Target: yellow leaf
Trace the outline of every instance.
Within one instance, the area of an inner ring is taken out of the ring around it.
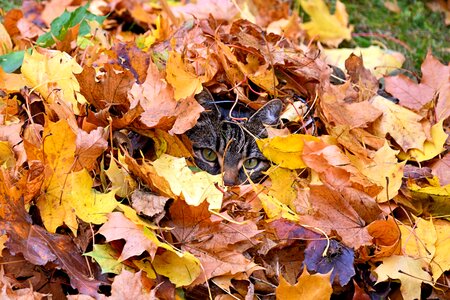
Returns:
[[[433,260],[431,264],[432,272],[434,281],[437,281],[440,276],[446,271],[450,270],[450,224],[448,221],[440,220],[436,220],[434,225],[436,230],[437,239],[435,244],[436,250]]]
[[[2,234],[4,235],[0,235],[0,257],[2,257],[2,252],[5,247],[5,244],[8,239],[8,238],[6,234]]]
[[[201,273],[200,261],[195,256],[188,252],[178,250],[169,244],[163,243],[158,240],[155,233],[144,226],[144,235],[159,247],[168,251],[158,252],[152,262],[153,266],[157,273],[165,276],[178,287],[188,285],[194,281]]]
[[[176,101],[195,95],[199,93],[203,90],[201,77],[194,73],[193,69],[190,65],[186,64],[181,55],[181,54],[175,51],[171,51],[167,62],[166,73],[167,73],[166,77],[167,81],[174,89],[174,97]]]
[[[328,49],[323,49],[323,53],[325,54],[327,63],[337,66],[343,70],[345,70],[345,60],[353,53],[359,56],[362,56],[364,61],[364,67],[368,69],[378,78],[388,74],[394,69],[401,68],[406,58],[399,52],[387,49],[382,49],[381,47],[373,45],[367,48],[350,48]]]
[[[295,171],[279,167],[273,166],[266,172],[269,176],[272,184],[268,194],[273,196],[277,198],[281,202],[286,205],[293,207],[292,205],[294,200],[297,199],[297,191],[295,187],[295,182],[297,175]]]
[[[66,224],[75,234],[78,227],[76,216],[69,204],[65,199],[65,192],[70,191],[71,187],[71,181],[67,181],[68,176],[72,169],[75,161],[76,139],[76,135],[69,126],[66,120],[62,119],[55,123],[46,120],[43,135],[44,138],[42,148],[45,156],[44,160],[46,165],[44,182],[42,186],[42,193],[36,203],[38,207],[46,229],[52,233],[56,232],[57,227]]]
[[[399,226],[401,233],[401,243],[403,252],[407,255],[413,257],[417,258],[421,258],[428,262],[434,257],[435,251],[435,245],[437,238],[436,231],[432,221],[427,221],[419,217],[415,219],[415,223],[413,227],[401,224]]]
[[[15,158],[14,153],[9,144],[9,142],[5,141],[0,141],[0,167],[3,167],[7,169],[14,167],[16,161]]]
[[[112,191],[106,194],[98,192],[92,188],[93,184],[93,180],[86,169],[75,173],[71,173],[68,178],[71,182],[71,188],[68,192],[65,200],[70,202],[70,206],[74,209],[77,216],[85,222],[96,224],[102,224],[107,221],[107,214],[113,211],[119,203],[115,200],[115,196],[116,191]]]
[[[425,141],[423,147],[423,151],[416,149],[410,149],[407,153],[410,157],[416,161],[420,162],[432,159],[433,158],[445,150],[443,147],[448,137],[446,133],[443,128],[444,119],[443,119],[431,127],[431,135],[432,141]]]
[[[383,114],[380,119],[376,120],[373,125],[376,135],[384,138],[389,133],[404,151],[414,148],[422,150],[426,137],[424,130],[420,122],[422,118],[421,116],[380,96],[376,96],[371,99],[371,104],[376,108],[383,112]]]
[[[306,166],[302,159],[303,147],[305,141],[319,141],[320,139],[314,136],[297,134],[292,134],[287,136],[279,136],[272,138],[261,139],[256,141],[259,148],[265,157],[281,167],[289,169],[294,169],[305,168]]]
[[[364,161],[355,156],[348,154],[354,166],[355,166],[360,170],[362,174],[369,178],[370,180],[383,188],[383,189],[376,197],[378,203],[385,202],[391,199],[397,195],[402,183],[403,172],[403,168],[406,163],[406,161],[398,163],[396,156],[399,152],[391,149],[386,141],[382,148],[378,149],[373,158],[373,161],[368,164]],[[389,195],[385,194],[387,189]],[[386,176],[390,180],[386,181]]]
[[[48,103],[53,103],[57,101],[64,102],[73,110],[75,114],[79,115],[78,103],[85,104],[87,100],[80,93],[80,86],[74,74],[78,74],[82,72],[82,68],[73,57],[66,53],[55,50],[39,49],[34,49],[32,54],[25,52],[23,63],[21,69],[22,73],[25,78],[27,85],[39,92]]]
[[[4,55],[7,54],[12,51],[13,47],[13,45],[10,37],[7,30],[6,29],[2,23],[0,23],[0,55]]]
[[[313,275],[309,274],[305,266],[302,274],[295,285],[291,285],[284,279],[282,275],[279,276],[279,285],[276,289],[276,299],[283,300],[310,299],[321,300],[330,299],[331,295],[333,291],[330,281],[330,277],[331,271],[327,274],[322,274],[318,273]]]
[[[421,299],[421,286],[422,282],[427,282],[431,280],[431,276],[422,269],[425,265],[423,260],[404,256],[398,256],[394,255],[382,259],[383,263],[374,270],[377,273],[378,277],[376,284],[391,279],[399,279],[401,282],[400,290],[404,300]]]
[[[4,72],[2,68],[0,66],[0,89],[7,91],[11,93],[14,92],[18,93],[26,84],[26,82],[21,74],[9,73]]]
[[[116,194],[120,197],[128,197],[131,193],[137,186],[137,185],[133,178],[132,178],[127,170],[124,170],[124,164],[122,164],[122,168],[119,168],[117,164],[115,159],[111,159],[109,168],[105,172],[110,180],[112,185],[111,189],[116,190]]]
[[[267,195],[263,193],[259,193],[258,196],[261,202],[263,208],[269,219],[275,219],[282,218],[293,221],[298,221],[300,220],[299,216],[286,205],[282,203],[277,199],[271,195]]]
[[[218,209],[221,207],[223,196],[222,192],[216,188],[216,184],[221,185],[222,179],[221,175],[212,175],[206,172],[202,171],[194,174],[188,167],[186,164],[185,158],[178,158],[164,154],[161,157],[152,163],[157,174],[165,179],[169,183],[171,190],[175,195],[183,197],[187,204],[197,206],[206,200],[209,204],[209,209]]]
[[[353,27],[348,25],[348,15],[345,8],[345,5],[338,0],[336,3],[336,7],[335,14],[331,15],[326,5],[323,0],[300,0],[300,4],[307,14],[311,17],[311,21],[306,23],[302,24],[302,28],[307,31],[308,35],[312,38],[318,38],[318,40],[328,45],[336,47],[345,39],[347,40],[351,40],[351,34]]]

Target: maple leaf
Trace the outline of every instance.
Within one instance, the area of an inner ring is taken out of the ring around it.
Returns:
[[[136,224],[134,221],[129,219],[119,212],[114,212],[109,215],[109,220],[100,228],[99,233],[105,236],[107,241],[111,241],[120,239],[124,239],[126,242],[118,259],[119,263],[133,256],[137,256],[146,251],[150,254],[153,266],[158,273],[167,276],[177,287],[191,284],[197,278],[201,271],[199,262],[193,255],[187,252],[182,252],[177,250],[168,244],[160,242],[153,231],[142,225],[140,221]],[[158,248],[167,250],[157,252]]]
[[[436,161],[431,167],[433,175],[437,176],[439,178],[439,182],[443,185],[447,185],[450,184],[450,174],[448,171],[450,168],[450,153],[446,153],[441,159]]]
[[[376,152],[373,156],[373,160],[368,163],[354,156],[349,155],[352,162],[359,170],[373,182],[384,189],[376,196],[377,202],[385,202],[393,198],[397,195],[402,183],[403,168],[406,163],[406,161],[398,163],[396,156],[400,151],[395,151],[390,148],[386,141],[385,145]]]
[[[436,108],[436,116],[438,121],[446,119],[450,114],[449,98],[450,96],[450,83],[448,79],[450,75],[450,66],[446,66],[442,64],[429,52],[422,64],[421,68],[423,76],[420,83],[416,83],[404,75],[400,75],[388,77],[385,78],[386,90],[387,91],[400,100],[400,105],[414,110],[419,112],[425,105],[427,105],[437,97]]]
[[[431,267],[434,281],[436,282],[444,272],[450,269],[450,259],[448,254],[450,250],[450,237],[448,233],[449,227],[449,222],[447,221],[436,219],[438,220],[434,220],[434,226],[436,234],[435,251],[433,259],[431,263]]]
[[[146,237],[143,232],[143,227],[134,223],[127,218],[120,212],[111,212],[108,217],[108,221],[99,229],[98,233],[102,234],[106,239],[107,242],[120,239],[124,239],[126,242],[118,260],[119,261],[123,261],[133,256],[137,256],[141,254],[145,251],[147,251],[153,259],[156,254],[157,245]]]
[[[112,247],[108,244],[103,245],[95,244],[93,246],[93,250],[84,254],[85,256],[89,256],[93,258],[100,266],[103,273],[109,273],[120,274],[125,265],[121,263],[121,262],[117,260],[120,254]]]
[[[167,81],[174,89],[174,97],[176,101],[190,97],[199,93],[203,90],[202,84],[205,80],[195,74],[193,68],[188,64],[186,64],[181,54],[175,51],[171,51],[167,62],[166,73],[166,77]]]
[[[371,104],[384,113],[374,124],[375,133],[384,138],[388,132],[405,152],[413,148],[423,151],[423,145],[426,139],[426,136],[422,125],[418,122],[423,118],[417,114],[380,96],[376,96],[372,99]]]
[[[332,291],[330,280],[330,273],[326,274],[309,274],[305,267],[296,284],[295,285],[291,285],[286,281],[282,275],[279,276],[279,284],[276,290],[276,299],[327,299],[331,297]]]
[[[380,46],[374,45],[369,46],[371,47],[363,48],[358,47],[354,48],[324,49],[322,50],[326,57],[325,59],[329,64],[334,65],[342,69],[345,69],[345,61],[352,53],[364,57],[364,66],[374,75],[379,78],[390,73],[393,69],[397,69],[402,67],[405,57],[399,52],[388,49],[381,48]]]
[[[277,136],[272,138],[260,139],[256,140],[257,145],[265,157],[284,168],[293,169],[297,169],[306,167],[306,166],[302,159],[303,146],[305,141],[318,141],[320,140],[316,137],[308,135],[292,134],[287,136]]]
[[[151,62],[147,72],[147,77],[142,85],[135,83],[128,94],[132,108],[138,105],[144,110],[140,115],[139,122],[148,128],[157,128],[170,130],[169,132],[173,134],[181,134],[194,126],[200,114],[205,109],[191,96],[177,102],[174,98],[174,92],[171,86],[169,86],[160,73],[156,65]]]
[[[388,280],[389,278],[394,279],[399,279],[401,282],[400,290],[404,299],[407,300],[420,299],[421,289],[421,284],[424,282],[428,282],[431,280],[431,276],[421,268],[424,266],[423,260],[404,256],[393,255],[382,259],[382,264],[375,269],[374,271],[378,276],[376,284]]]
[[[320,240],[316,241],[311,241],[305,251],[305,264],[309,270],[312,270],[322,274],[329,274],[331,271],[330,277],[331,283],[336,277],[342,287],[346,285],[355,274],[355,271],[353,266],[354,258],[354,251],[335,240],[330,240],[329,243],[325,240]],[[324,252],[326,248],[326,253]]]
[[[411,257],[420,258],[425,262],[429,263],[434,256],[436,251],[435,244],[437,239],[436,230],[433,224],[432,220],[427,221],[419,217],[420,218],[414,218],[414,222],[413,226],[409,226],[402,224],[398,225],[401,232],[401,236],[402,248],[403,253]]]
[[[360,190],[373,197],[379,194],[381,187],[371,181],[358,170],[355,166],[351,164],[351,160],[336,146],[327,144],[322,141],[317,142],[305,142],[302,158],[306,165],[319,174],[320,180],[329,184],[339,191],[344,190],[349,187]]]
[[[251,274],[257,266],[242,254],[245,250],[256,244],[255,236],[260,232],[257,228],[255,222],[246,222],[240,225],[233,223],[224,224],[218,221],[212,221],[210,213],[205,202],[196,207],[187,205],[184,201],[177,201],[170,209],[170,214],[172,221],[168,222],[168,226],[173,227],[172,233],[182,244],[181,248],[186,250],[193,254],[200,260],[202,267],[202,272],[192,284],[193,285],[200,284],[213,277],[228,274]]]
[[[111,286],[111,296],[107,298],[116,299],[134,299],[138,300],[157,299],[155,295],[156,289],[150,291],[147,286],[143,284],[142,279],[143,275],[141,271],[134,273],[123,269],[119,275],[115,277],[113,282]]]
[[[344,39],[351,40],[352,26],[348,26],[348,15],[345,8],[345,5],[338,1],[336,3],[336,7],[335,14],[331,15],[323,0],[300,0],[300,4],[307,14],[311,17],[311,21],[306,23],[302,24],[302,28],[306,30],[308,34],[311,38],[316,38],[320,41],[331,46],[337,47]]]
[[[221,184],[222,179],[220,175],[212,175],[206,172],[202,171],[194,174],[187,166],[184,158],[177,158],[164,154],[159,159],[155,160],[152,164],[157,174],[168,182],[172,193],[178,196],[182,196],[187,204],[196,206],[204,201],[208,201],[210,209],[220,209],[223,196],[220,190],[216,188],[215,184]]]
[[[386,257],[390,256],[394,254],[397,255],[401,255],[400,241],[401,233],[398,226],[393,218],[389,216],[387,220],[376,220],[370,224],[369,224],[367,228],[369,233],[374,239],[374,244],[378,246],[378,247],[375,253],[375,257]]]
[[[41,48],[35,48],[31,55],[25,52],[23,64],[21,69],[22,73],[26,80],[27,85],[39,92],[45,99],[49,103],[62,102],[69,106],[76,115],[80,114],[77,104],[85,104],[86,100],[80,92],[80,87],[74,75],[82,72],[81,66],[77,64],[75,60],[66,53],[53,50],[49,50]]]

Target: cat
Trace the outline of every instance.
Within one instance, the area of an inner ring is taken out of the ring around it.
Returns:
[[[273,126],[278,124],[283,105],[281,100],[275,99],[270,101],[257,111],[253,110],[238,102],[235,106],[233,101],[215,101],[209,91],[205,90],[195,97],[199,103],[205,108],[194,127],[188,131],[187,135],[192,142],[195,162],[199,168],[211,174],[218,174],[223,173],[224,184],[228,186],[236,185],[248,182],[248,177],[254,182],[264,176],[263,172],[270,168],[270,163],[260,151],[255,141],[256,138],[267,138],[267,132],[264,124]]]

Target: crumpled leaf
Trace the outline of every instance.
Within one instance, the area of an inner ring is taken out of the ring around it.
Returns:
[[[302,28],[307,31],[308,35],[312,38],[316,38],[320,41],[328,45],[336,47],[344,40],[351,40],[351,33],[354,27],[348,24],[348,15],[344,5],[340,1],[336,1],[336,7],[335,14],[331,15],[323,0],[300,0],[300,4],[307,14],[311,17],[311,21],[306,23],[302,24]]]
[[[166,73],[166,77],[167,81],[174,89],[174,97],[176,101],[190,97],[191,97],[201,92],[203,89],[202,83],[203,83],[202,77],[195,74],[193,69],[190,65],[185,63],[183,59],[182,55],[175,51],[171,51],[167,62]]]
[[[336,277],[340,285],[342,286],[346,285],[355,274],[353,263],[354,261],[354,251],[337,241],[333,239],[329,241],[329,246],[327,240],[319,240],[310,242],[305,251],[305,264],[309,270],[312,270],[322,274],[329,274],[330,271],[330,281],[333,282]],[[326,253],[323,252],[327,249]]]
[[[376,258],[384,257],[388,257],[394,254],[399,256],[401,253],[401,233],[398,226],[393,218],[390,215],[387,220],[376,220],[367,226],[368,231],[370,235],[374,238],[374,243],[377,247],[375,254]]]
[[[399,279],[401,282],[400,290],[403,297],[406,300],[420,299],[421,291],[421,284],[429,282],[432,278],[427,272],[423,270],[424,265],[424,261],[420,259],[417,259],[406,256],[400,256],[395,255],[381,259],[383,263],[374,270],[378,276],[376,284],[390,279]]]
[[[221,206],[223,195],[221,191],[216,188],[216,184],[220,186],[222,185],[222,180],[221,175],[212,175],[204,171],[201,171],[194,174],[187,166],[184,158],[178,158],[164,154],[160,158],[153,162],[152,164],[157,174],[168,182],[171,190],[175,195],[180,196],[185,200],[187,204],[196,206],[200,204],[204,201],[208,201],[210,209],[219,209]]]
[[[78,104],[85,104],[87,101],[80,92],[80,87],[75,75],[81,73],[82,69],[75,59],[66,53],[54,50],[49,50],[40,48],[36,48],[31,54],[25,52],[23,63],[21,70],[27,84],[30,88],[34,89],[40,93],[48,103],[62,102],[69,106],[76,115],[80,114]]]
[[[296,284],[291,286],[284,278],[280,273],[279,280],[279,284],[276,290],[276,299],[282,300],[287,299],[327,299],[331,297],[332,291],[330,280],[330,273],[326,274],[309,274],[305,267]]]

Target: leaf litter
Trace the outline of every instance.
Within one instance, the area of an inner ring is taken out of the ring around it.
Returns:
[[[0,281],[2,299],[53,297],[75,299],[226,299],[283,299],[347,297],[384,297],[401,293],[404,299],[413,299],[425,294],[438,299],[448,293],[450,207],[449,166],[450,67],[428,53],[422,65],[422,78],[389,72],[403,64],[403,55],[375,46],[364,49],[335,49],[342,41],[351,39],[352,28],[344,5],[338,1],[333,15],[322,0],[296,2],[311,18],[305,23],[287,1],[198,1],[187,4],[162,1],[150,4],[139,1],[93,1],[81,7],[76,1],[25,1],[21,10],[14,9],[6,13],[1,24],[0,97]],[[214,94],[232,98],[256,110],[275,97],[284,103],[281,128],[268,128],[269,138],[257,140],[258,147],[272,164],[264,181],[225,188],[221,175],[210,175],[193,165],[192,149],[185,132],[194,126],[204,109],[194,97],[206,88]]]

